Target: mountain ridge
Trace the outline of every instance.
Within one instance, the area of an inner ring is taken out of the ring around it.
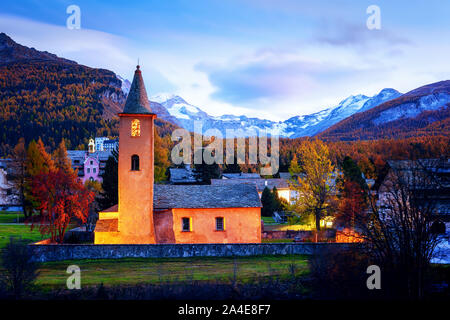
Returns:
[[[320,138],[328,140],[358,140],[395,137],[398,138],[406,138],[412,136],[416,136],[419,132],[422,134],[450,134],[449,108],[450,104],[450,80],[444,80],[416,88],[396,98],[381,104],[371,109],[361,113],[355,114],[332,126],[317,135]]]

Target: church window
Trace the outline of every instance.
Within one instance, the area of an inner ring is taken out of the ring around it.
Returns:
[[[216,231],[224,231],[225,229],[225,219],[222,217],[216,217]]]
[[[192,218],[189,218],[186,217],[182,218],[182,231],[183,231],[187,232],[192,231]]]
[[[134,137],[139,137],[140,135],[140,120],[136,119],[135,119],[133,121],[132,119],[131,130],[131,136]]]
[[[132,155],[131,160],[131,170],[133,171],[137,171],[141,170],[139,168],[139,156],[137,155]]]

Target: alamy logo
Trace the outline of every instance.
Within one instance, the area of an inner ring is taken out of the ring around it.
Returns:
[[[68,277],[66,282],[67,288],[71,290],[76,289],[81,289],[81,271],[79,266],[75,265],[71,265],[67,268],[66,272],[71,275]]]
[[[263,131],[235,129],[226,129],[225,140],[226,145],[225,164],[233,164],[235,157],[237,164],[252,164],[261,164],[260,175],[273,175],[277,173],[279,169],[279,137],[275,136]],[[174,164],[191,164],[192,152],[193,149],[193,159],[194,164],[202,164],[203,162],[209,165],[214,163],[219,164],[224,164],[224,139],[221,131],[217,129],[210,129],[202,134],[202,121],[194,121],[194,139],[191,138],[191,134],[188,130],[182,129],[177,129],[172,132],[172,141],[180,142],[171,149],[171,159]],[[248,156],[246,156],[246,138],[243,137],[248,137]],[[211,142],[206,147],[203,143],[207,141]],[[268,141],[270,135],[270,151],[269,153]],[[194,143],[194,147],[192,149],[192,139]]]
[[[375,265],[371,265],[367,268],[366,272],[367,274],[371,274],[368,278],[366,282],[367,288],[370,290],[377,289],[381,289],[381,271],[379,266]]]
[[[75,5],[71,5],[67,7],[66,12],[66,13],[71,15],[67,18],[66,23],[67,28],[71,30],[76,29],[80,29],[81,27],[81,11],[79,6]]]
[[[379,6],[375,5],[371,5],[367,8],[366,13],[371,15],[367,18],[366,24],[368,29],[371,30],[380,30],[381,28],[381,11]]]

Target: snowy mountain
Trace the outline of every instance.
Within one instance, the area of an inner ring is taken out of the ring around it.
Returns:
[[[351,96],[343,100],[336,106],[308,115],[296,116],[283,121],[277,122],[269,120],[256,118],[250,118],[246,116],[224,115],[215,117],[209,115],[198,107],[190,104],[181,97],[173,94],[163,93],[150,97],[150,101],[152,109],[161,119],[171,122],[190,131],[203,132],[210,129],[218,129],[224,136],[227,129],[240,130],[237,134],[239,136],[248,136],[253,135],[257,132],[265,132],[283,137],[295,138],[305,136],[311,136],[323,131],[342,120],[356,113],[365,111],[385,102],[398,97],[402,94],[393,89],[383,89],[380,93],[372,97],[361,95]],[[122,89],[127,95],[129,88],[126,83],[128,81],[121,78],[122,82]],[[193,126],[196,121],[201,124],[201,128]]]
[[[396,98],[380,104],[365,111],[354,114],[320,133],[319,137],[329,140],[348,140],[367,139],[390,138],[404,138],[421,135],[440,135],[444,136],[448,135],[450,122],[450,80],[433,83],[423,86],[402,95]]]

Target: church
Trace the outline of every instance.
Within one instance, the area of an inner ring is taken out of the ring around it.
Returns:
[[[95,244],[137,244],[192,243],[261,243],[261,202],[255,185],[248,184],[226,185],[174,185],[154,184],[154,121],[156,114],[152,113],[144,84],[140,67],[137,66],[123,112],[119,114],[118,204],[100,213],[95,230]]]

